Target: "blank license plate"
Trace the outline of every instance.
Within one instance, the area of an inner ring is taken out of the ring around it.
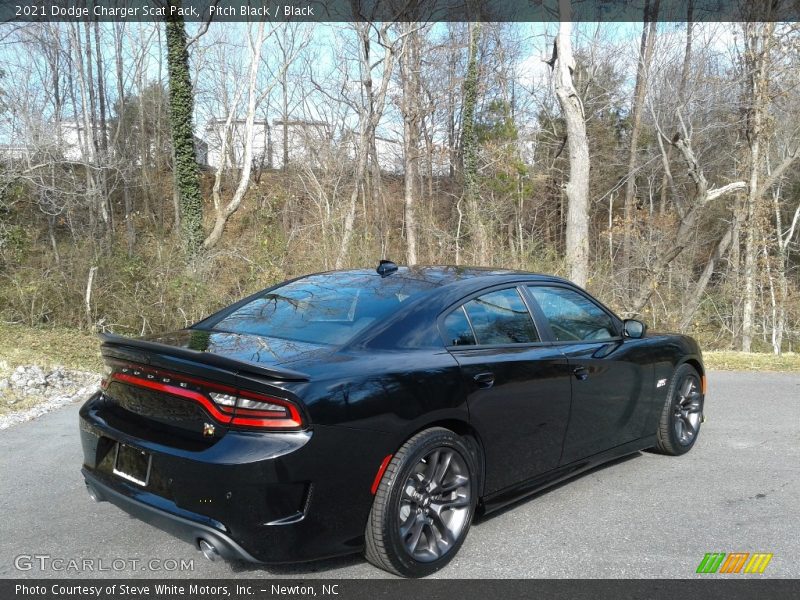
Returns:
[[[137,448],[120,443],[117,443],[113,472],[115,475],[142,486],[146,486],[148,481],[151,463],[151,455]]]

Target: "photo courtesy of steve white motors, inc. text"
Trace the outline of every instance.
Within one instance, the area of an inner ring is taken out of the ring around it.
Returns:
[[[228,5],[212,4],[201,9],[195,6],[155,5],[143,3],[139,6],[71,5],[59,5],[36,2],[14,4],[14,16],[21,19],[29,18],[42,19],[83,19],[91,17],[106,19],[162,19],[168,17],[181,17],[192,20],[202,20],[216,17],[277,19],[296,17],[316,17],[314,7],[300,4],[295,5],[283,4],[250,6],[246,4],[233,6]]]
[[[158,598],[192,596],[207,596],[212,598],[249,596],[259,593],[275,596],[290,595],[297,595],[305,597],[319,596],[335,596],[340,594],[341,588],[340,584],[304,584],[300,585],[262,584],[258,586],[237,584],[199,584],[195,583],[181,584],[162,583],[146,584],[121,584],[91,585],[56,583],[57,584],[37,585],[15,584],[15,596],[46,596],[93,597],[98,598],[119,597],[142,598],[154,595]]]

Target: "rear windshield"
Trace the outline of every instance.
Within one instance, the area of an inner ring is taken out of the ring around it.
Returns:
[[[397,310],[400,306],[429,292],[436,284],[416,279],[404,278],[398,273],[382,278],[376,274],[357,274],[333,273],[311,276],[283,285],[264,294],[242,306],[213,325],[212,330],[280,338],[302,342],[337,345],[345,343],[372,325]]]

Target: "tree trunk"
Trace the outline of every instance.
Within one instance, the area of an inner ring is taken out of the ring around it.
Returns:
[[[682,318],[679,327],[680,331],[687,331],[698,308],[702,300],[703,296],[718,263],[727,252],[731,244],[733,237],[733,232],[734,224],[732,223],[718,243],[708,260],[701,275],[698,279],[690,296],[688,304],[684,309]]]
[[[685,103],[685,90],[692,59],[693,33],[694,26],[693,19],[693,12],[694,4],[693,0],[688,0],[687,7],[686,38],[684,57],[678,89],[677,95],[678,101],[678,106],[677,110],[680,111]],[[666,211],[668,193],[673,189],[673,184],[669,168],[670,168],[673,146],[669,144],[664,158],[665,166],[665,171],[662,180],[661,187],[659,212],[663,215]],[[682,206],[679,205],[679,212],[682,212]],[[677,196],[672,199],[677,202]]]
[[[167,63],[168,69],[171,131],[174,156],[174,186],[180,209],[181,234],[185,250],[190,257],[194,257],[200,250],[203,243],[203,203],[197,169],[197,162],[194,144],[193,119],[193,97],[184,20],[181,15],[175,14],[166,18]],[[170,0],[171,6],[180,6],[180,0]]]
[[[400,70],[403,94],[401,108],[403,115],[404,131],[404,225],[406,241],[406,261],[409,266],[417,263],[417,237],[416,208],[418,188],[417,179],[419,171],[420,116],[420,85],[419,78],[421,66],[419,52],[420,41],[417,23],[410,22],[403,25],[405,32],[400,64]]]
[[[475,113],[478,91],[478,48],[482,26],[480,22],[470,23],[469,55],[463,93],[462,126],[461,142],[462,146],[463,160],[464,194],[467,206],[467,220],[472,243],[475,251],[475,258],[476,264],[483,265],[488,261],[487,236],[481,213],[477,170],[478,148],[477,134],[475,130]]]
[[[384,110],[386,96],[394,65],[396,49],[394,43],[389,39],[388,32],[391,24],[383,24],[378,33],[380,45],[384,50],[383,69],[380,85],[377,90],[373,89],[372,70],[377,63],[373,64],[371,57],[370,25],[366,23],[354,23],[358,37],[362,88],[364,93],[364,100],[359,108],[359,139],[357,148],[356,167],[353,180],[353,187],[346,210],[340,247],[334,267],[340,270],[346,262],[352,240],[359,194],[363,191],[367,175],[369,149],[374,143],[376,129]]]
[[[453,25],[451,22],[448,29],[448,39],[451,45],[448,52],[447,87],[447,132],[448,154],[448,170],[450,179],[454,178],[457,168],[459,155],[456,137],[456,112],[457,86],[455,83],[455,75],[458,62],[458,57],[459,49],[456,45],[456,37],[454,34]]]
[[[632,121],[626,183],[624,201],[624,224],[622,266],[622,277],[626,291],[630,294],[630,281],[632,254],[632,241],[633,233],[636,229],[636,180],[638,141],[641,127],[642,115],[647,87],[647,82],[656,35],[659,0],[654,0],[651,13],[650,0],[645,0],[644,15],[644,20],[631,115]]]
[[[104,224],[108,225],[109,219],[106,203],[98,191],[94,168],[97,157],[97,148],[94,142],[94,121],[92,116],[94,106],[87,103],[94,97],[91,92],[92,84],[90,75],[88,82],[83,60],[80,25],[76,23],[70,30],[74,46],[74,54],[77,64],[77,72],[80,95],[81,124],[76,117],[75,121],[78,144],[81,150],[81,156],[84,167],[88,194],[92,201],[92,209],[91,220],[93,229],[96,222],[96,215],[99,214]],[[72,102],[74,106],[78,107],[73,94]],[[91,61],[91,54],[88,55]]]
[[[774,23],[747,22],[744,27],[746,48],[745,59],[747,88],[746,93],[747,113],[747,138],[749,142],[749,168],[750,172],[746,205],[746,218],[744,274],[744,298],[742,314],[742,341],[741,348],[743,352],[750,352],[753,334],[756,293],[756,263],[758,248],[757,232],[761,213],[760,201],[759,178],[763,158],[761,154],[761,140],[763,133],[764,113],[767,109],[769,80],[768,65],[774,27]]]
[[[289,119],[288,96],[288,69],[283,69],[281,77],[282,93],[282,171],[287,172],[289,165]]]
[[[779,295],[778,308],[776,318],[777,322],[773,324],[773,351],[779,356],[782,352],[782,346],[784,333],[786,326],[786,305],[789,300],[789,283],[787,275],[787,264],[790,245],[800,220],[800,203],[795,209],[790,227],[784,235],[781,213],[780,196],[780,186],[773,195],[773,201],[775,216],[775,227],[778,259],[777,264],[778,291]]]
[[[126,98],[124,84],[123,61],[122,51],[123,45],[123,34],[125,26],[125,22],[118,24],[114,24],[115,44],[116,79],[118,103],[118,114],[116,131],[114,137],[114,146],[119,149],[124,163],[121,167],[122,185],[126,235],[126,247],[128,256],[133,257],[136,236],[133,219],[133,206],[127,178],[130,159],[134,154],[127,141],[120,139],[123,124],[126,124]],[[144,137],[143,131],[139,134]],[[140,101],[140,113],[142,107]]]
[[[569,179],[566,185],[567,206],[566,243],[566,255],[570,279],[579,286],[585,287],[589,277],[589,220],[588,209],[589,173],[589,151],[582,103],[573,84],[572,75],[575,65],[571,45],[571,8],[569,0],[559,0],[560,25],[554,52],[556,59],[553,65],[555,84],[555,90],[566,124],[569,153]]]
[[[243,163],[239,181],[231,200],[225,207],[217,211],[214,226],[203,242],[203,248],[208,249],[213,248],[221,238],[228,220],[239,208],[250,185],[250,177],[253,161],[253,149],[254,127],[257,99],[256,85],[264,36],[264,21],[259,21],[255,43],[251,39],[251,61],[248,85],[248,103],[245,121]]]

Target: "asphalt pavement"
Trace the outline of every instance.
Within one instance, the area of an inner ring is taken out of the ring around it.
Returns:
[[[775,555],[761,577],[800,577],[800,374],[711,372],[706,405],[707,418],[692,452],[679,458],[642,453],[595,470],[475,523],[458,556],[434,577],[451,578],[679,578],[692,577],[706,552],[767,552]],[[82,457],[77,428],[78,405],[72,405],[0,432],[0,577],[144,577],[243,578],[282,577],[369,578],[386,575],[357,556],[290,566],[263,566],[207,561],[188,544],[128,516],[111,504],[90,502],[79,471]]]

